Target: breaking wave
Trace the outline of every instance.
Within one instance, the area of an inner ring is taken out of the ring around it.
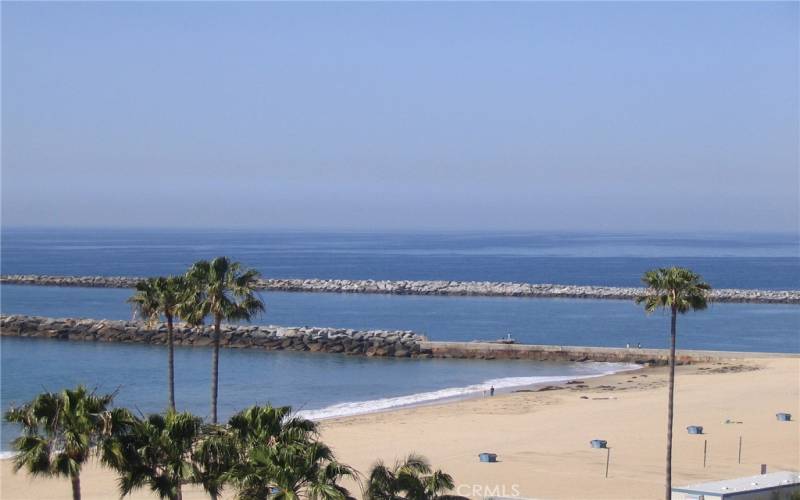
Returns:
[[[341,403],[314,410],[300,410],[297,415],[313,420],[320,420],[341,417],[359,415],[404,407],[420,405],[444,400],[461,399],[481,395],[493,386],[498,392],[509,391],[510,389],[548,384],[557,384],[579,379],[594,378],[621,372],[639,369],[639,365],[610,363],[597,363],[607,370],[593,373],[555,376],[514,377],[490,379],[478,384],[461,387],[449,388],[403,396],[376,399],[365,401]]]

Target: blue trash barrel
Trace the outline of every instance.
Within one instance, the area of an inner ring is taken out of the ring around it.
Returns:
[[[487,453],[483,452],[485,453],[480,453],[479,456],[480,462],[496,462],[497,455],[493,453]]]
[[[591,447],[594,448],[606,448],[607,446],[607,441],[605,440],[595,439],[590,441]]]
[[[776,416],[777,420],[782,421],[791,421],[791,414],[789,413],[777,413]]]
[[[689,426],[688,425],[687,430],[689,434],[703,434],[703,427],[701,426]]]

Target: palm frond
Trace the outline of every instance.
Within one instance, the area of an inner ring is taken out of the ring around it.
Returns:
[[[636,304],[643,304],[646,312],[651,313],[659,309],[673,309],[679,313],[705,309],[708,304],[708,293],[711,289],[710,285],[704,282],[701,276],[688,269],[676,267],[662,268],[647,271],[641,279],[646,286],[645,292],[636,298]]]
[[[113,401],[113,394],[99,395],[89,392],[83,385],[72,389],[65,389],[58,393],[45,392],[37,396],[31,401],[21,406],[9,409],[4,416],[7,421],[19,424],[22,428],[22,434],[12,442],[13,449],[18,452],[14,459],[14,471],[24,469],[33,475],[78,477],[83,464],[103,446],[111,431],[110,426],[114,424],[106,418],[108,411],[107,407]]]

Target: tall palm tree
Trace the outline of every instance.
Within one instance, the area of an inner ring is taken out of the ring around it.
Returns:
[[[136,320],[138,315],[145,322],[149,325],[157,323],[160,318],[158,293],[155,284],[156,278],[149,278],[136,283],[134,295],[128,298],[127,302],[131,304],[133,308],[133,319]]]
[[[648,314],[660,309],[668,309],[671,313],[669,367],[667,429],[667,439],[665,493],[666,500],[670,500],[672,496],[671,484],[672,478],[672,452],[674,396],[676,334],[677,315],[693,311],[702,310],[707,308],[710,285],[704,282],[701,276],[688,269],[677,267],[670,267],[647,271],[641,279],[647,288],[645,293],[635,299],[637,304],[644,304],[645,310]]]
[[[415,454],[410,454],[401,461],[396,462],[393,467],[389,467],[381,461],[377,462],[372,468],[369,474],[365,491],[365,497],[369,500],[396,500],[400,499],[417,500],[451,499],[460,497],[444,494],[455,486],[451,476],[439,470],[433,471],[431,466],[425,457]]]
[[[187,272],[186,277],[194,290],[193,296],[185,302],[181,309],[191,322],[200,322],[207,316],[211,316],[214,322],[213,339],[211,400],[212,423],[217,423],[217,409],[218,389],[220,328],[222,321],[249,321],[253,315],[264,310],[264,305],[255,292],[259,273],[253,269],[243,269],[240,263],[231,261],[226,257],[218,257],[211,261],[198,261]]]
[[[44,392],[23,406],[9,409],[4,416],[7,421],[22,425],[22,435],[13,441],[12,446],[18,452],[14,459],[14,470],[26,469],[32,476],[65,476],[70,478],[73,500],[81,500],[81,471],[83,466],[105,441],[130,420],[130,414],[124,409],[109,409],[114,394],[96,395],[81,385],[74,389],[66,389],[58,393]]]
[[[175,500],[182,500],[182,485],[192,479],[192,463],[191,456],[194,445],[200,433],[201,419],[189,413],[178,413],[169,410],[165,415],[154,414],[144,419],[137,419],[130,432],[117,438],[118,443],[116,453],[110,457],[105,457],[104,462],[118,471],[121,496],[126,496],[136,489],[147,486],[162,499]]]
[[[151,278],[137,283],[135,294],[127,300],[134,305],[142,317],[149,322],[157,322],[163,314],[166,321],[167,327],[168,361],[168,386],[169,410],[175,411],[174,368],[174,346],[173,323],[181,305],[186,302],[189,291],[184,277],[171,276]]]

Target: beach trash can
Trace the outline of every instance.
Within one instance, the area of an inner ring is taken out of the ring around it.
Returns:
[[[703,427],[701,426],[689,426],[688,425],[687,430],[689,434],[703,434]]]
[[[485,453],[480,453],[479,456],[480,462],[496,462],[497,454],[483,452]]]
[[[607,440],[595,439],[590,441],[591,447],[594,448],[606,448],[607,446]]]
[[[789,413],[777,413],[776,416],[777,420],[782,421],[791,421],[791,414]]]

